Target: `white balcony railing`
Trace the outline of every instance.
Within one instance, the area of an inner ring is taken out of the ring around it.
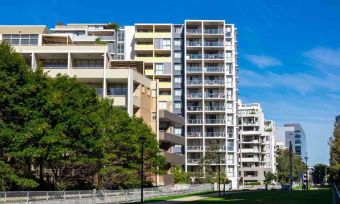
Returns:
[[[202,137],[203,135],[203,133],[201,132],[187,132],[187,137]]]
[[[205,135],[207,137],[225,137],[225,132],[206,132]]]
[[[203,122],[203,120],[201,119],[189,119],[186,121],[190,124],[202,124]]]

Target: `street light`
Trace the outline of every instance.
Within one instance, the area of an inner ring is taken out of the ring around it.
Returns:
[[[308,160],[308,157],[307,156],[305,157],[306,163],[306,181],[307,179],[306,184],[306,189],[308,192],[308,162],[307,164]]]
[[[142,146],[141,147],[141,203],[143,203],[143,194],[144,178],[144,144],[146,140],[146,137],[142,135],[142,136],[139,137],[139,141],[140,140]]]
[[[220,170],[221,162],[220,158],[221,156],[221,152],[219,152],[217,153],[218,157],[218,194],[220,197]]]

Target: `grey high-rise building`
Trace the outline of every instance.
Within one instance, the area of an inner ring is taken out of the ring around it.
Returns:
[[[295,123],[293,124],[284,124],[285,134],[285,143],[286,147],[289,147],[290,142],[292,142],[293,153],[294,153],[301,156],[303,158],[307,156],[307,152],[306,135],[302,127],[299,123]]]

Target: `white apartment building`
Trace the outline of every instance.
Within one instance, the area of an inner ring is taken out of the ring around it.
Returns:
[[[240,143],[239,141],[240,157],[240,174],[243,185],[249,182],[259,182],[263,183],[265,176],[264,178],[266,172],[276,173],[275,150],[275,125],[273,121],[268,121],[264,119],[264,114],[261,108],[260,104],[256,103],[250,104],[244,104],[240,101],[238,110],[239,116],[238,120]]]

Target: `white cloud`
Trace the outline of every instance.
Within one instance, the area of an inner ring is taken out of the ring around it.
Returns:
[[[305,55],[309,61],[312,66],[316,66],[316,64],[318,68],[326,68],[327,70],[327,67],[338,67],[336,68],[340,69],[340,48],[334,49],[326,47],[317,47],[313,49],[306,52],[305,51]]]
[[[279,60],[275,58],[269,56],[263,55],[256,55],[248,54],[250,55],[245,55],[245,58],[252,63],[258,67],[262,69],[272,67],[278,66],[282,65],[282,62]]]

